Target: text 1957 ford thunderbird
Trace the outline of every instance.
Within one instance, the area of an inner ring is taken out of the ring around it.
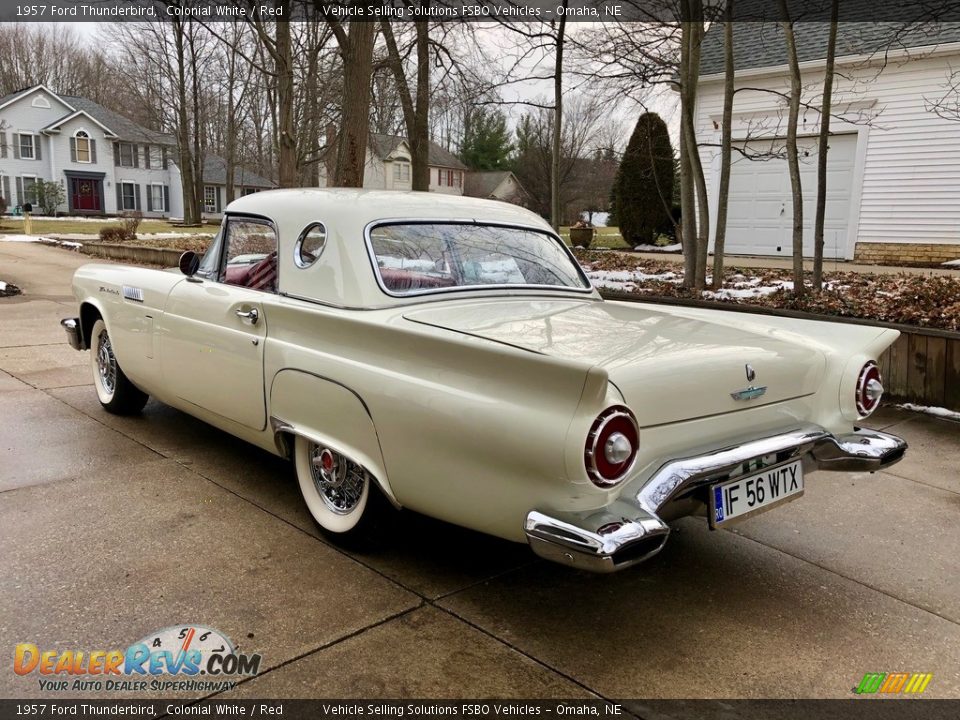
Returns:
[[[400,507],[515,541],[526,541],[541,557],[601,573],[621,569],[657,554],[668,538],[671,519],[703,513],[714,528],[801,496],[811,470],[874,471],[900,460],[907,446],[899,437],[855,427],[878,406],[883,390],[875,358],[898,337],[891,329],[602,300],[565,245],[539,216],[510,204],[432,194],[318,189],[262,192],[230,203],[219,233],[203,258],[186,252],[179,272],[100,264],[81,267],[73,278],[80,316],[62,321],[73,348],[90,350],[95,388],[106,411],[137,413],[151,395],[257,446],[293,459],[305,503],[322,531],[345,540],[368,533],[382,515]]]

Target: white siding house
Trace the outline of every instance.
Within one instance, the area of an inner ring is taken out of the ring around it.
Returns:
[[[385,189],[408,190],[412,189],[412,161],[410,149],[406,138],[400,136],[369,133],[363,187],[369,189]],[[430,142],[428,158],[430,174],[429,191],[447,194],[463,195],[467,168],[457,157],[434,142]],[[327,168],[320,167],[320,186],[328,186]],[[333,147],[332,135],[328,129],[328,146]]]
[[[144,128],[86,98],[55,94],[42,84],[8,94],[0,99],[0,191],[11,212],[27,203],[37,205],[36,181],[54,181],[62,184],[67,198],[57,211],[71,214],[104,215],[136,210],[148,217],[182,217],[184,207],[179,173],[174,164],[175,148],[172,136]],[[219,215],[222,209],[226,176],[224,161],[212,155],[205,158],[204,181],[210,188],[211,203],[206,214]],[[237,168],[237,194],[274,187],[270,180]]]
[[[900,36],[895,47],[882,32],[882,24],[857,23],[870,28],[867,36],[861,27],[844,30],[841,22],[829,152],[824,254],[829,257],[891,263],[928,264],[960,257],[960,120],[940,117],[931,106],[944,96],[951,69],[960,69],[960,28],[945,24],[941,32]],[[745,49],[737,63],[732,131],[737,148],[731,170],[726,251],[733,254],[791,256],[792,202],[786,160],[781,157],[786,129],[785,96],[790,89],[782,38],[775,24],[737,23],[734,48]],[[805,254],[813,255],[812,232],[816,193],[817,139],[825,62],[822,57],[827,26],[821,23],[797,24],[803,91],[799,130],[805,228]],[[706,37],[696,113],[696,125],[713,219],[716,215],[723,95],[722,33],[710,32]]]

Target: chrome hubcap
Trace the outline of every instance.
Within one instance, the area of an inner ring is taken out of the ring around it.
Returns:
[[[97,363],[100,380],[104,390],[111,394],[114,392],[116,383],[116,360],[112,350],[112,346],[107,332],[103,330],[100,335],[98,341]]]
[[[309,450],[311,473],[316,490],[330,510],[338,514],[347,514],[356,508],[362,498],[366,477],[364,470],[359,466],[327,448],[311,443]]]

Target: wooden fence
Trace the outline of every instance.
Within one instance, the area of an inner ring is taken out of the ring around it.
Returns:
[[[874,326],[899,330],[902,334],[878,359],[886,392],[884,399],[897,402],[908,402],[960,411],[960,332],[956,332],[860,319],[821,315],[752,305],[741,305],[700,300],[642,296],[614,291],[602,291],[604,297],[613,300],[707,308],[812,320]]]

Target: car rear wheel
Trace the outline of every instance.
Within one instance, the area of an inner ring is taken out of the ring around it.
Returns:
[[[359,549],[368,549],[380,545],[386,537],[389,522],[394,511],[371,476],[363,467],[336,451],[298,435],[295,442],[295,462],[298,480],[304,500],[315,522],[323,533],[339,544]]]
[[[109,335],[103,320],[98,318],[92,329],[90,347],[94,384],[101,405],[109,412],[120,415],[135,414],[141,411],[148,399],[148,395],[140,390],[131,383],[118,364]]]

